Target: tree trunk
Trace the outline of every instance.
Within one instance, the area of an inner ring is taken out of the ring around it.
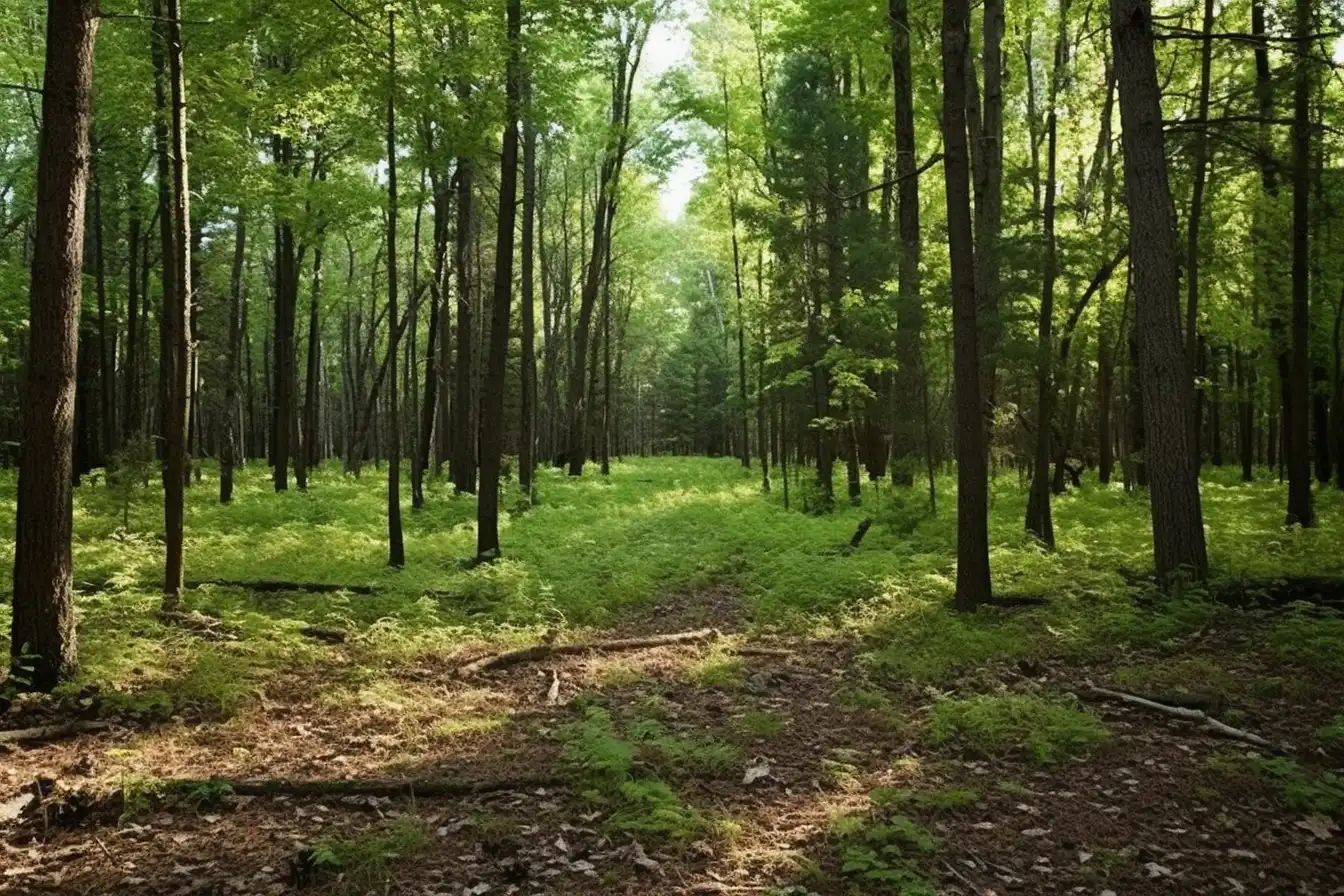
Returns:
[[[913,84],[907,0],[889,0],[895,115],[895,169],[898,180],[897,211],[899,238],[897,308],[897,328],[895,336],[894,413],[891,454],[893,485],[913,486],[919,454],[920,396],[921,392],[923,307],[920,292],[920,256],[921,252],[918,178],[916,174]]]
[[[1152,16],[1148,0],[1111,0],[1111,25],[1121,110],[1126,188],[1130,215],[1139,365],[1145,430],[1149,443],[1146,458],[1149,473],[1157,576],[1166,585],[1179,573],[1201,580],[1207,577],[1208,567],[1196,466],[1192,453],[1193,397],[1189,389],[1172,389],[1188,368],[1180,340],[1175,250],[1175,231],[1163,141],[1162,120],[1151,24]]]
[[[29,345],[22,409],[23,428],[19,470],[11,635],[11,683],[47,693],[77,670],[76,622],[72,599],[72,447],[84,242],[84,208],[89,178],[95,32],[99,21],[95,0],[51,0],[48,5],[44,86],[36,188],[36,222],[30,278]]]
[[[1056,240],[1055,232],[1056,198],[1057,117],[1053,105],[1052,89],[1052,106],[1047,119],[1047,176],[1045,188],[1044,227],[1044,276],[1038,328],[1037,369],[1038,405],[1032,485],[1025,528],[1052,551],[1055,545],[1051,508],[1050,479],[1051,435],[1054,417],[1055,389],[1052,372],[1054,350],[1052,333],[1055,283],[1057,275]],[[1060,78],[1057,53],[1054,79]],[[1061,18],[1067,14],[1067,3],[1061,6]],[[1061,34],[1065,24],[1061,21]]]
[[[1196,466],[1203,462],[1200,447],[1200,421],[1202,414],[1203,392],[1200,387],[1198,374],[1201,354],[1198,333],[1199,284],[1199,240],[1203,211],[1208,161],[1208,142],[1206,128],[1200,127],[1195,129],[1193,155],[1193,191],[1187,228],[1186,283],[1187,291],[1185,331],[1187,364],[1186,379],[1194,397],[1193,442]],[[1209,115],[1212,47],[1212,33],[1215,15],[1214,0],[1204,0],[1198,114],[1199,121],[1206,121]]]
[[[507,9],[508,56],[506,86],[506,121],[502,142],[495,267],[488,361],[485,377],[481,415],[481,490],[478,500],[477,561],[486,563],[501,556],[498,528],[501,457],[504,439],[504,398],[509,338],[510,310],[513,287],[514,237],[517,213],[517,188],[519,145],[518,125],[522,97],[521,0],[508,0]]]
[[[122,437],[124,442],[141,433],[141,427],[138,378],[140,362],[139,347],[140,333],[138,328],[141,300],[139,263],[141,251],[141,215],[140,194],[142,185],[138,176],[130,185],[130,204],[127,237],[127,334],[124,361],[122,410],[123,414]]]
[[[388,318],[390,334],[387,355],[389,389],[388,400],[389,445],[388,450],[388,497],[389,567],[400,568],[406,564],[401,515],[400,494],[401,435],[398,414],[397,356],[400,333],[398,306],[398,278],[397,229],[398,216],[396,106],[397,89],[395,7],[389,5],[387,30],[389,55],[386,130],[386,144],[388,164],[387,283]]]
[[[1312,19],[1310,0],[1295,0],[1295,19],[1294,113],[1292,133],[1293,179],[1293,215],[1291,359],[1285,410],[1287,431],[1287,462],[1289,485],[1287,524],[1311,528],[1315,523],[1311,478],[1309,410],[1310,396],[1310,288],[1309,275],[1310,181],[1310,118]]]
[[[945,187],[948,216],[948,239],[952,278],[954,365],[956,386],[958,485],[958,555],[955,606],[961,610],[973,610],[991,598],[988,529],[988,489],[985,438],[986,432],[982,401],[975,262],[970,204],[969,152],[967,138],[966,103],[967,91],[966,52],[970,6],[967,0],[943,0],[942,61],[944,107],[942,126],[945,151]]]
[[[455,272],[457,284],[457,305],[456,354],[454,369],[454,395],[452,405],[452,423],[449,430],[452,443],[450,469],[456,493],[476,493],[476,432],[471,428],[473,335],[473,316],[471,289],[470,252],[473,209],[473,161],[464,155],[457,161],[457,210],[455,244]],[[463,88],[469,94],[471,88]]]
[[[232,498],[234,469],[238,454],[235,425],[238,403],[239,360],[243,323],[242,313],[244,264],[246,248],[246,230],[245,211],[240,208],[236,215],[235,244],[230,283],[229,330],[226,359],[225,388],[221,452],[220,503],[229,504]]]
[[[537,135],[531,103],[532,89],[530,75],[523,86],[525,96],[523,126],[523,207],[521,265],[521,302],[522,348],[521,419],[519,453],[519,487],[526,499],[530,501],[533,494],[533,478],[536,466],[537,382],[537,365],[535,343],[535,264],[537,209],[537,178],[536,161]]]
[[[98,455],[105,464],[110,454],[116,447],[114,395],[115,335],[109,338],[107,315],[107,299],[105,253],[101,181],[95,165],[92,178],[93,204],[93,238],[95,286],[98,309],[98,324],[100,444]]]

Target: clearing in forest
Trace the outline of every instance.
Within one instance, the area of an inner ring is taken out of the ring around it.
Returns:
[[[1005,603],[968,617],[951,612],[953,515],[926,516],[918,496],[867,483],[863,507],[816,518],[785,509],[732,460],[626,460],[607,479],[543,473],[538,506],[508,519],[504,561],[472,569],[474,502],[437,483],[425,511],[407,514],[407,569],[386,570],[381,479],[318,474],[307,493],[273,494],[260,469],[245,472],[230,508],[214,504],[211,483],[190,490],[187,535],[189,624],[164,625],[155,615],[161,558],[155,495],[122,506],[102,487],[77,490],[75,547],[83,677],[50,699],[21,700],[0,717],[0,893],[691,894],[1332,893],[1344,886],[1344,714],[1334,683],[1344,671],[1344,618],[1340,617],[1344,496],[1323,490],[1318,530],[1282,531],[1278,485],[1209,478],[1203,488],[1215,585],[1162,601],[1136,583],[1150,558],[1147,500],[1089,484],[1057,500],[1058,553],[1046,554],[1020,532],[1024,496],[1013,482],[995,490],[991,515],[996,586]],[[1265,745],[1104,694],[1104,689],[1203,714]],[[54,726],[66,735],[14,741],[15,730]],[[858,549],[848,543],[863,518],[874,522]]]

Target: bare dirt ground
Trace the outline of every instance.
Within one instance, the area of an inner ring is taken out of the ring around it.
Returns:
[[[841,813],[866,811],[873,787],[975,790],[975,803],[954,809],[914,805],[905,811],[938,840],[920,865],[934,892],[949,894],[1344,894],[1344,836],[1318,819],[1287,813],[1261,781],[1218,772],[1209,759],[1250,749],[1134,706],[1097,704],[1113,737],[1089,756],[1043,765],[1014,754],[987,759],[929,743],[923,724],[935,690],[869,680],[854,643],[751,636],[726,641],[781,653],[733,655],[722,642],[553,658],[465,678],[455,670],[480,650],[380,669],[365,668],[357,645],[334,645],[327,663],[269,682],[256,703],[227,721],[181,718],[153,727],[134,717],[115,718],[110,730],[0,753],[0,893],[165,894],[399,893],[432,896],[539,894],[894,893],[844,875],[830,824]],[[667,729],[730,744],[737,759],[714,774],[668,777],[685,803],[733,822],[731,832],[674,844],[606,830],[608,809],[585,797],[583,780],[561,759],[564,731],[595,704],[618,716],[656,717]],[[140,778],[445,779],[508,782],[550,774],[560,780],[467,797],[231,796],[198,808],[185,798],[149,799],[145,811],[123,820],[117,789]],[[641,608],[601,635],[619,638],[713,626],[728,636],[748,631],[750,620],[731,590],[715,589]],[[410,855],[375,857],[387,873],[368,883],[312,865],[312,846],[386,830],[400,816],[413,818],[429,839]],[[1298,746],[1301,762],[1312,763],[1311,732],[1339,708],[1338,700],[1325,690],[1290,700],[1270,693],[1236,705],[1243,727]],[[1109,681],[1111,669],[1025,664],[977,670],[948,689],[1058,694]],[[1269,676],[1279,670],[1248,667],[1236,641],[1213,635],[1190,648],[1223,659],[1237,677]],[[41,713],[10,713],[5,728],[45,721]]]

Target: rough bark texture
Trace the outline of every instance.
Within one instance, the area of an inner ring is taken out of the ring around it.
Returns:
[[[498,533],[500,469],[504,437],[504,396],[509,337],[510,310],[513,285],[514,233],[517,214],[517,185],[519,146],[518,124],[522,90],[521,53],[521,0],[509,0],[507,9],[509,52],[506,91],[506,120],[502,142],[494,285],[487,366],[482,397],[481,422],[481,488],[478,500],[477,561],[497,559],[501,553]]]
[[[241,349],[244,262],[246,246],[246,228],[245,211],[240,209],[236,215],[235,248],[231,273],[230,291],[229,336],[226,359],[224,411],[222,417],[220,503],[227,504],[232,500],[234,467],[239,455],[235,425],[238,415],[239,358]]]
[[[23,432],[19,474],[11,645],[12,666],[29,688],[48,692],[77,669],[76,625],[71,595],[72,451],[78,332],[82,286],[85,204],[89,175],[94,49],[98,21],[96,0],[51,0],[48,11],[43,112],[37,176],[37,216],[31,269],[29,347],[22,408]]]
[[[975,266],[970,205],[969,155],[966,125],[966,52],[969,12],[967,0],[943,0],[942,59],[944,107],[942,127],[946,157],[944,166],[952,281],[954,364],[956,391],[958,486],[958,556],[955,606],[962,610],[973,610],[991,598],[990,569],[988,547],[988,493],[985,430],[982,401]]]
[[[1111,23],[1115,62],[1120,95],[1126,189],[1129,205],[1140,381],[1147,444],[1146,461],[1150,483],[1156,567],[1159,579],[1166,582],[1179,572],[1199,580],[1207,577],[1208,567],[1196,466],[1193,455],[1193,397],[1189,389],[1170,387],[1185,375],[1186,361],[1181,343],[1175,250],[1176,236],[1164,150],[1160,97],[1153,46],[1151,9],[1147,0],[1111,0]]]

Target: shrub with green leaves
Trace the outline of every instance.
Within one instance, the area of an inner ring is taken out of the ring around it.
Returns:
[[[829,833],[839,853],[841,875],[861,888],[860,892],[892,894],[899,896],[934,896],[937,890],[921,871],[921,861],[936,849],[936,842],[929,832],[906,816],[892,812],[890,802],[874,799],[872,808],[866,814],[841,816],[832,822]]]
[[[971,754],[988,757],[1017,753],[1024,753],[1037,762],[1048,763],[1088,752],[1109,738],[1109,731],[1101,719],[1065,700],[1043,698],[1031,695],[1011,694],[1007,695],[980,695],[964,698],[946,698],[935,702],[930,715],[930,737],[935,744],[954,743]]]
[[[384,891],[391,877],[394,862],[423,853],[432,843],[426,821],[414,816],[403,814],[386,826],[353,837],[324,839],[313,845],[309,854],[314,868],[341,876],[346,894],[361,894]]]

